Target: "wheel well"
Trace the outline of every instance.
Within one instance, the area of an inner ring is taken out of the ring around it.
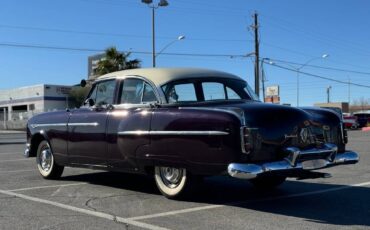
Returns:
[[[149,175],[154,175],[154,166],[145,166],[144,169],[146,174]]]
[[[42,141],[46,139],[40,134],[36,134],[32,137],[31,142],[30,157],[35,157],[37,152],[37,149],[39,145],[41,142]]]

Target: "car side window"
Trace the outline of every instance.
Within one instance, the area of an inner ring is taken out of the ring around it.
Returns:
[[[157,101],[157,99],[154,92],[153,88],[148,83],[144,83],[144,89],[142,101],[144,103],[149,102],[153,102]]]
[[[182,84],[177,84],[169,87],[172,87],[168,89],[165,89],[166,93],[166,97],[169,103],[188,102],[192,102],[197,101],[197,98],[195,88],[193,83],[186,83]]]
[[[121,91],[120,99],[119,103],[124,104],[139,104],[149,102],[157,101],[157,99],[155,95],[154,90],[149,84],[140,79],[125,79],[122,83],[120,93]]]
[[[228,87],[226,87],[227,97],[229,99],[241,99],[241,97],[232,89]]]
[[[100,82],[96,84],[95,84],[90,94],[89,93],[89,98],[93,99],[96,106],[97,105],[102,105],[113,104],[115,87],[116,83],[115,80],[109,80],[107,81]]]
[[[225,93],[224,86],[222,83],[214,82],[203,82],[202,85],[204,97],[205,100],[213,100],[226,99],[226,97]]]

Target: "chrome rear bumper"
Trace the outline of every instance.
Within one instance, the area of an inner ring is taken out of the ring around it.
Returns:
[[[233,177],[243,179],[251,179],[255,178],[260,175],[267,173],[288,173],[293,171],[302,170],[306,171],[318,169],[326,168],[338,165],[347,164],[356,164],[359,160],[359,155],[355,152],[351,151],[347,151],[342,153],[336,153],[337,149],[335,145],[327,144],[323,148],[317,149],[313,149],[301,151],[297,148],[294,147],[285,149],[289,152],[288,157],[281,161],[270,162],[259,164],[254,164],[232,163],[228,165],[228,174]],[[315,160],[315,153],[318,156]],[[312,158],[307,158],[308,155]]]

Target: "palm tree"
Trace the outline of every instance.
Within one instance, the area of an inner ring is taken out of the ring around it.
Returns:
[[[129,60],[128,59],[131,53],[130,52],[124,53],[125,52],[120,52],[114,47],[110,47],[105,50],[105,57],[97,63],[96,75],[98,76],[106,74],[111,72],[128,69],[140,68],[140,63],[141,61],[137,59]]]

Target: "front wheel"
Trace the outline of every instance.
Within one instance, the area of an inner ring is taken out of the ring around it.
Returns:
[[[258,189],[265,190],[272,189],[282,184],[286,179],[287,178],[283,176],[279,176],[271,175],[272,176],[268,176],[258,177],[250,180],[250,182]]]
[[[57,179],[62,175],[64,168],[64,167],[59,165],[55,162],[53,153],[48,142],[44,140],[40,142],[40,143],[37,150],[36,160],[38,169],[42,177],[46,179]]]
[[[185,195],[189,192],[190,177],[187,173],[186,169],[182,168],[164,167],[156,166],[154,172],[155,181],[158,188],[162,194],[168,198],[178,198]]]

